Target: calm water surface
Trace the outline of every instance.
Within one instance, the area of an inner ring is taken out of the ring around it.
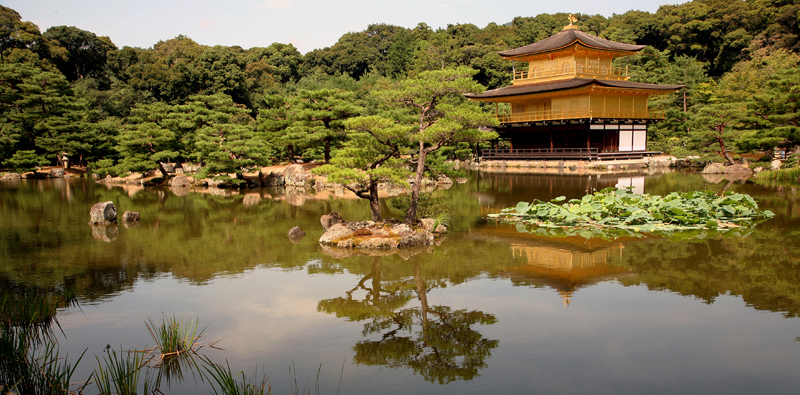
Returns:
[[[257,189],[241,194],[188,192],[180,190],[107,187],[79,179],[0,183],[0,286],[12,292],[23,284],[49,290],[76,289],[80,306],[59,310],[60,350],[73,358],[88,349],[74,378],[85,379],[96,367],[104,348],[142,349],[154,346],[144,322],[163,313],[199,318],[206,344],[218,340],[219,349],[204,347],[200,353],[239,372],[266,371],[275,394],[287,394],[294,385],[324,394],[503,393],[683,394],[688,393],[797,394],[800,384],[800,193],[793,187],[769,187],[707,179],[690,173],[602,175],[598,176],[471,173],[469,182],[436,193],[452,213],[450,232],[439,247],[385,256],[352,256],[319,247],[320,216],[335,210],[348,219],[369,218],[367,202],[295,190]],[[626,238],[610,241],[572,237],[557,238],[518,233],[515,228],[482,220],[486,214],[536,198],[581,197],[587,189],[618,185],[633,186],[636,191],[662,195],[677,190],[728,190],[752,194],[763,208],[776,212],[776,217],[738,238],[705,233],[691,239]],[[111,199],[120,211],[140,211],[142,220],[137,227],[93,228],[87,224],[90,205]],[[161,385],[166,394],[207,394],[211,385],[188,373],[183,381]],[[295,243],[285,233],[298,224],[308,235]]]

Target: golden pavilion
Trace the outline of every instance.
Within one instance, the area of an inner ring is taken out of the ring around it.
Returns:
[[[663,112],[648,108],[648,98],[653,95],[671,93],[681,89],[684,85],[662,85],[629,81],[628,68],[613,67],[613,59],[635,54],[645,47],[606,40],[583,32],[573,22],[577,20],[570,14],[570,23],[560,32],[546,39],[524,46],[498,53],[506,60],[527,63],[527,67],[513,70],[513,85],[466,96],[471,99],[495,103],[496,116],[501,126],[495,128],[501,138],[508,141],[508,148],[484,150],[481,155],[486,159],[568,159],[591,160],[638,158],[657,153],[647,150],[647,126],[664,118]]]

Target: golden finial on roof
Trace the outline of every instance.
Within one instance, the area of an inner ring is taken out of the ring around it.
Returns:
[[[564,26],[563,30],[574,29],[579,29],[579,27],[573,24],[578,22],[578,19],[573,15],[575,14],[569,14],[568,17],[570,23],[566,26]]]

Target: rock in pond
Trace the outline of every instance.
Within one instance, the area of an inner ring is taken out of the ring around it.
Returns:
[[[395,249],[416,246],[434,245],[436,235],[441,235],[447,231],[441,224],[435,231],[425,227],[432,228],[436,221],[432,219],[425,220],[419,225],[414,226],[398,223],[394,220],[387,220],[375,222],[371,221],[357,221],[349,222],[344,220],[336,213],[331,213],[321,218],[322,227],[329,226],[319,240],[321,244],[339,248],[352,248],[372,250],[379,249]],[[330,224],[332,218],[341,221]]]
[[[140,217],[140,213],[136,212],[125,211],[122,216],[122,220],[127,222],[132,221],[139,221]]]
[[[306,233],[298,226],[294,226],[294,227],[290,229],[287,235],[290,238],[300,238],[306,235]]]
[[[116,222],[117,216],[117,211],[112,201],[105,202],[100,202],[93,205],[90,210],[90,224],[95,225],[106,225],[111,223]]]
[[[322,216],[320,220],[322,226],[325,231],[328,231],[334,224],[346,222],[337,212],[332,212]]]
[[[753,171],[747,166],[738,164],[736,164],[726,167],[724,173],[727,175],[731,175],[738,176],[738,178],[746,178],[752,175]]]
[[[721,174],[725,173],[725,166],[721,163],[710,163],[703,169],[702,174]]]
[[[173,187],[187,187],[191,186],[191,181],[188,176],[184,175],[177,175],[170,180],[170,185]]]

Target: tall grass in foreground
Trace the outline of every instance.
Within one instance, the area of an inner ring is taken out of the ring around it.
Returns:
[[[71,378],[85,351],[81,355],[74,364],[68,363],[66,359],[60,357],[56,338],[53,332],[53,326],[60,328],[56,316],[56,306],[61,297],[34,287],[21,287],[13,294],[4,290],[0,295],[0,393],[37,394],[69,394]]]
[[[102,363],[99,357],[95,356],[98,362],[98,368],[92,375],[98,390],[101,395],[134,395],[138,394],[140,375],[144,367],[148,364],[152,357],[148,352],[135,350],[125,351],[120,350],[120,354],[108,346],[105,351],[108,357],[103,356]],[[150,393],[154,384],[152,379],[146,372],[143,387],[143,393],[146,394]]]
[[[215,395],[258,395],[271,394],[271,387],[265,373],[264,372],[260,381],[257,376],[257,370],[253,374],[252,378],[248,379],[243,370],[234,375],[227,360],[225,366],[212,362],[207,356],[204,360],[205,364],[204,368],[208,373],[210,382],[212,382],[212,390]]]
[[[296,369],[293,362],[289,372],[290,376],[289,385],[290,383],[290,394],[295,395],[301,395],[305,394],[312,395],[312,389],[308,386],[310,383],[310,377],[301,393],[297,382]],[[321,363],[320,365],[317,374],[315,385],[316,394],[319,395],[319,377],[321,370]],[[294,386],[292,386],[292,381],[294,381]],[[294,370],[294,373],[291,371]]]
[[[0,335],[0,393],[35,394],[56,394],[60,395],[70,393],[71,379],[77,366],[86,351],[72,364],[68,363],[66,358],[59,357],[58,345],[53,340],[47,339],[41,343],[32,343],[25,339],[26,335],[7,330],[7,328],[0,328]]]
[[[770,180],[783,181],[796,181],[800,180],[800,167],[796,167],[792,168],[775,170],[767,170],[759,172],[755,177],[757,181],[766,181]]]

